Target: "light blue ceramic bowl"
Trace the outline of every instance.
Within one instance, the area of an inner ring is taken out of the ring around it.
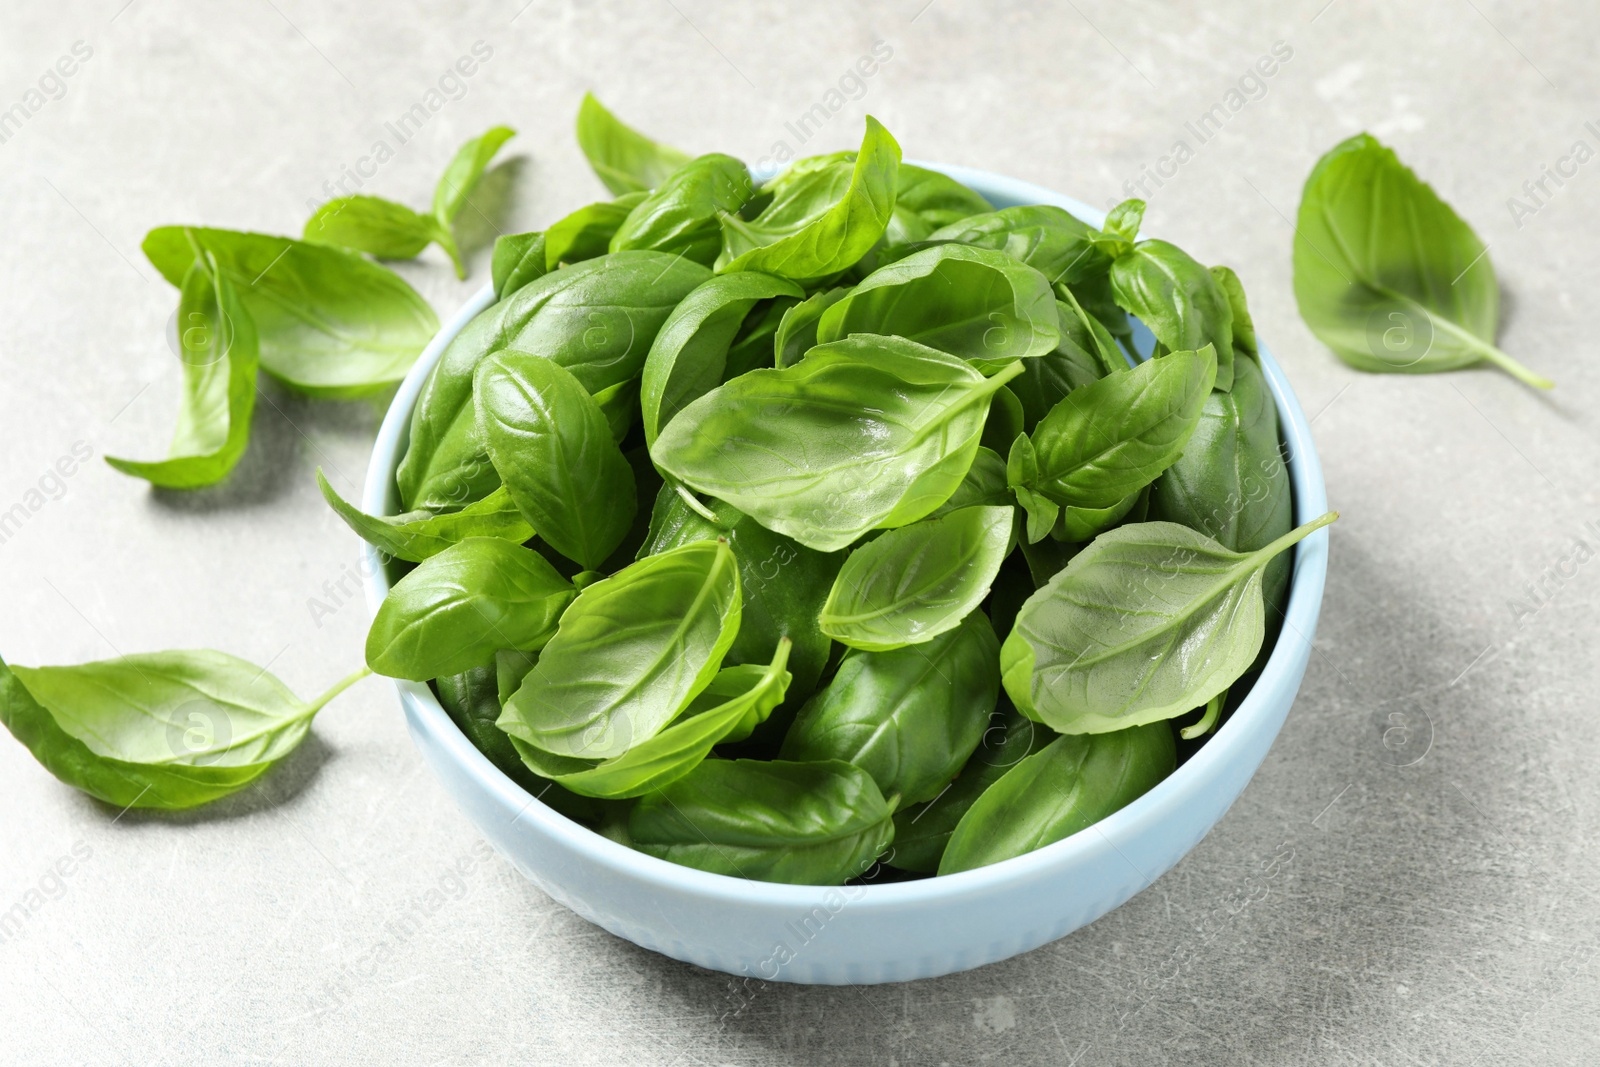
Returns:
[[[612,933],[667,956],[737,975],[796,983],[853,984],[901,981],[942,975],[1001,960],[1058,939],[1122,904],[1166,872],[1220,820],[1262,762],[1288,713],[1307,665],[1324,590],[1328,532],[1318,531],[1297,546],[1286,624],[1258,681],[1227,723],[1169,778],[1132,804],[1082,832],[1019,858],[955,875],[871,887],[819,888],[748,881],[681,867],[626,848],[568,820],[527,794],[483,757],[450,721],[426,684],[396,682],[412,737],[450,794],[496,849],[555,900]],[[486,286],[444,326],[400,387],[378,434],[361,503],[371,513],[392,514],[396,509],[394,472],[405,446],[411,412],[424,379],[449,341],[494,298]],[[1261,344],[1261,362],[1277,406],[1287,447],[1297,523],[1327,511],[1323,477],[1305,416],[1274,357]],[[1092,224],[1102,225],[1104,213],[1035,185],[968,168],[924,164],[959,178],[997,205],[1057,204]],[[368,603],[375,609],[389,588],[373,549],[366,549]]]

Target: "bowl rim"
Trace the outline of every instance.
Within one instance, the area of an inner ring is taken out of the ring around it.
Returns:
[[[1169,776],[1137,800],[1083,830],[1024,855],[968,871],[887,884],[847,887],[852,908],[885,908],[985,895],[1004,886],[1066,868],[1110,846],[1147,884],[1154,881],[1117,846],[1177,819],[1192,797],[1220,776],[1230,761],[1244,758],[1255,732],[1273,727],[1272,693],[1296,690],[1293,641],[1310,644],[1319,614],[1326,574],[1328,531],[1323,528],[1296,545],[1289,599],[1280,633],[1264,668],[1230,718]],[[426,683],[393,680],[403,705],[412,704],[422,729],[517,821],[524,819],[615,876],[719,903],[809,907],[842,888],[756,881],[681,866],[619,844],[549,808],[494,766],[451,721]],[[392,515],[397,499],[395,472],[409,434],[411,414],[426,378],[451,340],[480,312],[495,303],[492,282],[471,296],[441,327],[403,380],[382,420],[365,477],[360,506],[370,514]],[[1258,337],[1259,360],[1277,408],[1292,491],[1295,523],[1302,524],[1328,510],[1323,475],[1304,411],[1267,344]],[[1091,225],[1103,226],[1105,212],[1041,186],[972,167],[906,160],[965,182],[992,200],[1060,206]],[[370,614],[391,588],[375,547],[363,542],[360,556]]]

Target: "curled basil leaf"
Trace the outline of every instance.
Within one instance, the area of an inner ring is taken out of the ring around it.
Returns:
[[[326,502],[358,536],[391,557],[418,563],[470,537],[491,537],[519,544],[530,539],[535,534],[503,486],[459,511],[446,513],[416,512],[390,517],[368,515],[341,498],[318,468],[316,475],[319,488]]]
[[[878,652],[923,643],[959,625],[987,595],[1003,560],[1011,549],[1012,507],[1006,506],[964,508],[887,532],[855,549],[845,562],[820,613],[818,623],[825,634],[852,648]]]
[[[819,291],[787,311],[780,322],[775,339],[775,366],[780,369],[794,365],[817,343],[817,334],[822,315],[833,305],[850,293],[850,288],[840,287]]]
[[[586,586],[562,616],[558,631],[544,648],[540,660],[505,706],[498,725],[514,738],[556,756],[578,759],[609,759],[656,735],[713,679],[740,626],[741,602],[737,562],[726,543],[701,541],[643,559],[607,579]]]
[[[1175,769],[1175,745],[1169,724],[1160,722],[1113,732],[1084,736],[1062,736],[1024,759],[981,794],[962,817],[950,837],[937,869],[941,875],[977,868],[1019,856],[1068,837],[1128,805],[1158,784]]]
[[[1127,524],[1100,535],[1025,602],[1001,651],[1001,670],[1006,690],[1020,711],[1062,733],[1101,733],[1154,722],[1191,711],[1227,688],[1252,664],[1264,636],[1262,572],[1274,557],[1338,517],[1333,511],[1250,553],[1232,552],[1203,534],[1171,522]]]
[[[751,879],[805,885],[837,885],[865,872],[892,840],[893,830],[890,809],[869,775],[840,760],[809,763],[747,760],[706,760],[686,776],[639,800],[627,819],[628,838],[633,847],[652,856],[710,872]]]
[[[403,204],[371,195],[355,195],[331,200],[323,204],[305,223],[302,237],[307,241],[365,252],[378,258],[402,260],[415,258],[431,243],[437,241],[450,257],[460,275],[462,270],[453,234],[435,217],[417,212]]]
[[[572,586],[538,553],[496,538],[471,538],[427,558],[392,587],[376,613],[366,641],[366,662],[373,671],[387,676],[421,681],[462,671],[490,660],[498,648],[538,650],[554,635],[557,621],[575,594]]]
[[[661,432],[650,452],[657,465],[682,482],[726,501],[768,527],[822,552],[845,547],[872,528],[902,526],[923,517],[949,499],[971,465],[993,393],[1021,370],[1016,362],[986,379],[968,362],[901,338],[860,335],[817,347],[795,367],[750,372],[697,399]],[[875,406],[863,408],[861,397],[882,398]]]
[[[195,260],[182,284],[178,313],[178,333],[183,369],[184,392],[168,460],[140,461],[106,457],[111,467],[168,489],[193,489],[215,484],[229,475],[247,448],[256,392],[259,345],[254,322],[210,253]]]
[[[927,642],[882,652],[852,651],[845,654],[833,679],[804,705],[785,738],[781,758],[793,760],[841,759],[867,770],[885,795],[913,803],[933,798],[957,773],[979,742],[996,703],[1000,683],[997,657],[999,642],[986,615],[974,611],[957,627]]]
[[[678,150],[651,140],[621,122],[590,93],[586,93],[577,114],[577,139],[596,174],[614,195],[649,191],[690,160],[689,156]]]
[[[725,154],[710,154],[696,158],[678,169],[633,208],[611,239],[610,252],[641,248],[681,255],[709,267],[714,264],[722,248],[721,215],[739,212],[755,193],[754,183],[744,163]]]
[[[629,534],[637,505],[634,473],[614,439],[606,414],[572,374],[545,357],[503,350],[485,359],[476,369],[474,389],[479,428],[496,469],[513,502],[547,545],[588,569],[598,568]]]
[[[1217,366],[1215,388],[1225,392],[1231,388],[1233,373],[1232,311],[1228,296],[1211,272],[1182,250],[1165,241],[1149,240],[1138,243],[1112,263],[1110,278],[1117,305],[1143,321],[1166,351],[1194,351],[1209,345],[1214,348]]]

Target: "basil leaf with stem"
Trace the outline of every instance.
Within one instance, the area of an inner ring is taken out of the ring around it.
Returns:
[[[714,276],[689,293],[668,317],[655,338],[643,368],[639,393],[646,444],[653,444],[661,428],[691,402],[723,382],[729,348],[744,319],[759,300],[785,295],[801,298],[804,291],[792,281],[752,271]]]
[[[867,117],[865,135],[853,165],[839,162],[817,167],[795,167],[766,186],[774,197],[755,218],[748,221],[731,214],[722,215],[723,249],[715,265],[719,273],[752,269],[803,282],[825,278],[853,265],[882,237],[892,212],[900,149],[891,135],[872,116]]]
[[[923,643],[886,651],[848,651],[831,681],[804,705],[786,735],[779,757],[790,760],[842,759],[869,772],[884,795],[915,803],[934,798],[957,773],[979,743],[995,707],[1000,686],[997,638],[988,617],[975,610],[956,628]]]
[[[1012,506],[965,507],[935,519],[927,519],[889,531],[853,550],[844,563],[821,610],[818,623],[825,634],[851,648],[878,652],[923,643],[958,626],[988,594],[999,568],[1011,548]]]
[[[795,365],[817,342],[817,334],[822,315],[833,305],[847,296],[851,290],[845,286],[818,291],[785,313],[779,325],[775,339],[775,367],[781,369]]]
[[[1162,240],[1146,240],[1135,245],[1128,253],[1118,256],[1111,266],[1110,278],[1117,305],[1143,321],[1166,351],[1196,351],[1210,344],[1216,355],[1215,388],[1226,393],[1232,386],[1233,374],[1232,308],[1227,294],[1211,272],[1178,247]]]
[[[497,538],[469,538],[425,559],[391,588],[376,613],[366,639],[366,662],[375,672],[391,677],[422,681],[463,671],[488,661],[500,647],[537,651],[554,635],[558,618],[574,597],[574,587],[536,552]]]
[[[740,626],[741,598],[737,561],[725,541],[700,541],[648,557],[584,588],[560,619],[559,629],[543,650],[538,662],[505,706],[498,724],[511,736],[552,755],[580,759],[609,759],[658,734],[713,679]]]
[[[473,373],[486,357],[507,349],[544,356],[571,372],[591,395],[638,377],[656,332],[683,297],[712,275],[703,266],[660,253],[629,251],[593,259],[544,275],[476,316],[449,345],[426,380],[412,413],[408,447],[396,473],[402,504],[407,509],[453,509],[484,496],[499,483],[477,423],[473,402]]]
[[[492,537],[520,545],[535,535],[503,485],[484,498],[454,512],[438,513],[423,511],[394,516],[375,516],[367,514],[344,500],[330,485],[319,467],[315,473],[319,489],[328,505],[356,534],[388,556],[417,563],[471,537]]]
[[[504,126],[496,126],[462,144],[446,168],[436,186],[432,207],[433,216],[447,228],[452,224],[466,204],[469,196],[487,170],[490,163],[506,141],[515,136],[515,130]]]
[[[713,873],[764,881],[804,885],[838,885],[866,871],[889,844],[893,836],[892,810],[869,775],[858,768],[838,760],[804,763],[775,760],[706,760],[684,777],[639,800],[627,818],[627,834],[632,846],[648,855]]]
[[[654,188],[691,159],[687,154],[649,139],[621,122],[590,93],[586,93],[577,115],[577,140],[595,173],[614,195],[648,191]]]
[[[604,412],[573,375],[546,357],[503,350],[485,359],[476,369],[474,389],[479,428],[496,469],[512,499],[545,543],[587,569],[597,569],[628,535],[637,505],[633,472],[615,440]]]
[[[1100,535],[1026,601],[1001,651],[1001,670],[1006,690],[1020,711],[1062,733],[1101,733],[1154,722],[1189,712],[1229,687],[1253,663],[1264,636],[1262,573],[1273,558],[1338,517],[1331,511],[1252,553],[1233,552],[1201,533],[1169,522],[1127,524]]]
[[[988,373],[1012,359],[1040,356],[1055,349],[1061,339],[1054,296],[1049,282],[1041,273],[1001,252],[954,243],[928,248],[872,272],[846,296],[825,311],[818,325],[817,342],[827,343],[854,333],[896,335],[966,358]]]
[[[229,475],[247,448],[256,394],[259,345],[254,323],[231,284],[208,253],[196,258],[182,284],[178,313],[180,354],[183,364],[184,394],[168,460],[138,461],[106,456],[111,467],[166,489],[193,489],[215,484]]]
[[[609,251],[643,249],[678,254],[709,267],[714,264],[722,248],[721,215],[738,213],[755,194],[754,182],[744,162],[719,153],[700,156],[679,168],[636,204],[610,240]]]
[[[681,718],[657,734],[630,747],[625,753],[581,769],[549,774],[551,780],[580,795],[606,799],[623,799],[641,796],[687,775],[708,756],[712,748],[753,716],[758,723],[782,701],[789,676],[784,668],[789,649],[788,640],[780,641],[772,662],[751,686],[711,707]],[[536,774],[550,764],[536,747],[512,736],[513,745]]]
[[[413,259],[436,241],[449,256],[459,276],[464,276],[454,238],[447,225],[433,216],[417,212],[403,204],[372,195],[355,195],[332,199],[320,206],[304,225],[302,236],[305,241],[363,252],[380,259],[402,260]]]
[[[1554,383],[1530,370],[1496,347],[1500,290],[1484,244],[1465,221],[1389,149],[1364,132],[1339,143],[1319,160],[1306,181],[1298,214],[1293,256],[1294,288],[1300,314],[1315,335],[1349,365],[1370,372],[1426,373],[1453,370],[1486,360],[1529,386],[1550,389]]]
[[[845,547],[872,528],[903,526],[927,515],[950,497],[973,462],[992,394],[1022,369],[1014,362],[987,379],[967,361],[901,338],[858,335],[815,348],[793,368],[752,371],[697,399],[663,430],[650,451],[658,467],[681,482],[730,503],[765,526],[824,553]],[[883,398],[873,408],[863,408],[861,397]]]
[[[953,782],[932,800],[901,809],[894,814],[895,832],[892,853],[885,861],[898,868],[928,874],[935,873],[954,828],[983,793],[1023,759],[1053,741],[1058,735],[1016,711],[1008,699],[1002,697],[980,742]]]
[[[938,866],[939,875],[974,869],[1026,854],[1078,832],[1126,806],[1158,784],[1176,768],[1176,750],[1170,725],[1159,722],[1109,733],[1059,737],[1039,751],[1029,755],[988,788],[964,814],[951,835]]]
[[[199,227],[168,226],[150,231],[142,245],[147,258],[173,285],[179,286],[200,252],[210,254],[256,326],[262,370],[295,390],[317,398],[353,398],[380,392],[399,382],[440,327],[432,308],[396,273],[359,255],[341,249],[283,237]]]
[[[254,781],[299,746],[318,710],[369,672],[365,667],[343,679],[310,703],[301,701],[271,673],[234,656],[210,650],[174,650],[75,665],[32,668],[0,664],[0,720],[49,772],[65,783],[115,806],[175,810],[190,808],[225,797]]]
[[[1033,459],[1012,449],[1018,461],[1015,471],[1007,463],[1011,483],[1060,504],[1086,508],[1111,508],[1148,484],[1180,457],[1214,383],[1215,357],[1209,346],[1199,351],[1172,352],[1071,391],[1038,424],[1028,440]]]

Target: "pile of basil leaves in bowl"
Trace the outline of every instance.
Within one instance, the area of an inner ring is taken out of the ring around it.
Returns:
[[[410,728],[431,766],[489,840],[552,897],[615,934],[685,961],[763,980],[852,984],[928,977],[996,961],[1060,937],[1124,902],[1164,873],[1220,819],[1264,758],[1300,685],[1321,601],[1330,513],[1304,413],[1254,329],[1238,277],[1138,233],[1143,204],[1131,200],[1105,215],[1044,189],[968,168],[905,164],[891,134],[869,117],[860,150],[802,159],[769,177],[724,154],[690,157],[627,128],[590,97],[579,114],[578,139],[613,198],[495,246],[493,282],[446,324],[402,385],[380,430],[360,511],[323,488],[369,544],[369,666],[397,682]]]

